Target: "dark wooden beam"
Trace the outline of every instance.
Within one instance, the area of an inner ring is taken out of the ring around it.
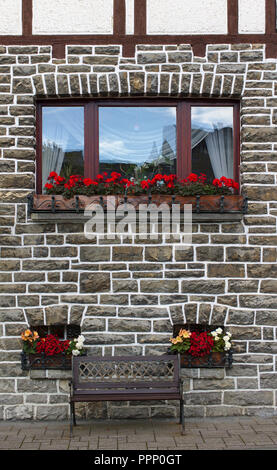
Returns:
[[[265,30],[266,34],[271,34],[275,33],[276,35],[276,0],[266,0],[266,16],[265,21],[266,25]]]
[[[32,0],[22,0],[22,35],[27,37],[32,35],[32,23],[33,15]]]
[[[65,57],[65,51],[66,45],[63,43],[54,42],[52,46],[52,54],[53,58],[60,59],[64,59]]]
[[[147,7],[146,0],[135,0],[134,3],[134,34],[137,35],[146,35],[147,33],[146,29]]]
[[[238,0],[228,0],[228,33],[232,35],[237,35],[238,33]]]
[[[276,58],[277,56],[277,44],[276,23],[276,0],[266,0],[266,1],[265,30],[266,34],[270,34],[274,35],[274,33],[276,38],[273,42],[266,44],[266,57],[269,58]]]
[[[116,35],[124,35],[126,31],[126,15],[125,0],[114,0],[114,13],[113,30],[113,34]]]

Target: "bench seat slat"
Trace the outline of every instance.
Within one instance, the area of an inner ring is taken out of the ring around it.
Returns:
[[[76,390],[81,390],[85,389],[88,390],[92,390],[96,388],[103,389],[115,389],[122,388],[131,389],[135,388],[140,389],[144,389],[159,388],[164,389],[177,388],[179,384],[172,381],[164,382],[156,381],[138,382],[132,381],[134,382],[128,382],[124,381],[118,382],[99,382],[95,381],[95,382],[91,381],[87,382],[77,382],[74,386],[74,394]]]
[[[133,393],[142,394],[150,394],[155,392],[157,393],[166,394],[170,395],[170,394],[178,392],[180,390],[176,387],[171,387],[167,389],[166,390],[158,387],[152,387],[154,388],[135,389],[137,388],[127,389],[123,388],[115,391],[114,389],[108,389],[102,390],[96,389],[92,390],[84,389],[80,390],[80,389],[75,390],[74,395],[91,394],[96,394],[100,395],[107,394],[105,395],[116,394],[135,394]]]
[[[77,402],[102,401],[119,401],[123,400],[130,401],[134,400],[138,401],[143,400],[141,401],[148,400],[180,400],[180,394],[177,390],[174,394],[156,392],[143,394],[139,393],[135,393],[131,394],[127,393],[123,394],[105,394],[107,393],[101,394],[77,394],[72,397],[72,401]]]

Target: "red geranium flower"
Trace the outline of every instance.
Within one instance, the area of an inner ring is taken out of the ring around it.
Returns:
[[[197,175],[193,173],[192,173],[188,176],[188,180],[191,182],[197,182],[198,180],[198,175]]]
[[[191,345],[189,351],[188,351],[192,356],[199,357],[206,355],[210,353],[214,344],[214,341],[212,336],[206,332],[199,333],[195,332],[192,332],[190,338],[190,343]]]
[[[56,172],[52,171],[53,172],[50,172],[48,179],[54,178],[58,176]]]

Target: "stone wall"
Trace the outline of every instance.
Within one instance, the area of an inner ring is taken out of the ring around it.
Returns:
[[[68,46],[65,60],[52,59],[51,46],[0,46],[0,246],[0,419],[64,419],[68,414],[67,371],[22,371],[20,363],[20,332],[29,324],[80,323],[90,354],[154,354],[166,351],[173,323],[182,321],[225,325],[234,337],[234,364],[232,369],[183,369],[186,400],[185,414],[191,416],[250,415],[276,414],[276,331],[277,321],[276,240],[277,191],[276,186],[277,156],[277,115],[276,60],[265,60],[264,45],[208,45],[205,58],[194,58],[190,46],[137,46],[135,59],[122,58],[120,46]],[[37,97],[58,97],[95,97],[140,96],[233,98],[241,100],[241,176],[242,190],[249,198],[249,212],[241,221],[193,223],[192,246],[178,250],[161,236],[155,241],[144,243],[136,238],[121,240],[88,240],[83,234],[83,223],[75,219],[67,223],[50,219],[43,222],[35,222],[27,217],[27,195],[35,189],[35,101]],[[115,417],[176,416],[178,406],[153,401],[150,406],[139,403],[101,404],[92,407],[80,406],[77,411],[80,416]]]

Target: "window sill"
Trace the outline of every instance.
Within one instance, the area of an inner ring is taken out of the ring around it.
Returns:
[[[40,222],[45,223],[49,222],[56,223],[84,223],[91,217],[86,216],[82,213],[68,212],[70,213],[62,212],[53,213],[49,212],[35,212],[31,214],[31,220],[34,222]],[[208,212],[206,213],[192,213],[192,222],[198,223],[205,222],[236,222],[241,221],[243,217],[243,213],[237,213],[233,212],[227,213],[216,213]],[[115,219],[117,220],[121,220],[121,217]]]

